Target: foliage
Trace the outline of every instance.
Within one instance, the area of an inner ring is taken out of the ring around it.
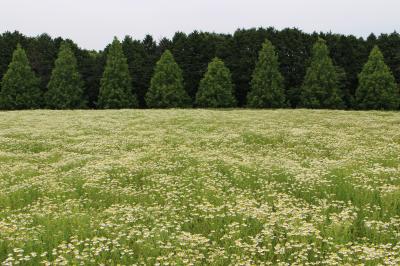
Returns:
[[[283,78],[279,70],[278,58],[276,53],[275,48],[269,40],[266,40],[259,54],[259,58],[252,76],[251,89],[247,97],[247,106],[255,108],[279,108],[285,106],[285,93],[283,83]]]
[[[130,74],[132,78],[132,85],[135,90],[137,95],[138,101],[140,107],[146,107],[145,96],[149,86],[154,67],[156,62],[156,58],[155,53],[156,45],[151,36],[147,36],[143,42],[137,40],[133,40],[130,36],[126,36],[122,43],[122,46],[128,62]]]
[[[396,32],[377,36],[372,34],[366,39],[348,35],[329,33],[315,33],[309,34],[295,28],[290,28],[279,30],[272,28],[256,28],[251,29],[240,29],[231,34],[223,34],[195,31],[188,34],[177,32],[172,39],[164,38],[157,42],[149,34],[142,40],[135,40],[127,36],[122,43],[123,51],[126,57],[132,86],[131,91],[136,95],[139,107],[147,107],[145,99],[156,62],[165,50],[169,49],[174,55],[176,61],[181,68],[184,81],[184,87],[193,104],[201,80],[207,70],[207,66],[214,56],[222,59],[231,72],[235,98],[239,107],[244,106],[251,88],[251,80],[262,45],[266,38],[273,43],[279,60],[279,69],[284,81],[285,97],[289,106],[294,108],[301,106],[301,90],[314,43],[320,38],[325,39],[330,53],[331,60],[336,69],[338,83],[337,90],[343,101],[343,106],[352,109],[359,107],[355,100],[356,90],[358,86],[358,76],[367,60],[370,52],[374,45],[378,45],[381,49],[387,64],[396,80],[396,84],[400,82],[400,34]],[[65,40],[69,43],[77,60],[78,71],[81,75],[85,85],[84,97],[89,108],[98,108],[100,83],[106,62],[106,58],[110,45],[100,51],[92,51],[80,48],[71,41],[60,38],[52,38],[45,33],[36,37],[27,37],[18,32],[6,32],[0,35],[0,79],[4,75],[11,60],[13,51],[18,43],[25,49],[33,70],[40,79],[40,88],[43,94],[48,84],[59,47]]]
[[[10,110],[40,108],[41,94],[39,87],[39,80],[35,75],[31,68],[30,64],[25,52],[19,44],[13,54],[11,63],[9,64],[8,68],[1,81],[0,102],[0,108]]]
[[[85,107],[85,102],[83,98],[84,86],[83,81],[77,67],[77,61],[72,50],[68,43],[61,44],[57,59],[48,85],[48,90],[45,94],[46,107],[56,109],[68,109],[81,108]]]
[[[359,109],[396,109],[399,107],[400,99],[399,89],[391,72],[388,66],[385,64],[383,56],[377,45],[371,51],[368,61],[364,66],[359,76],[359,85],[356,94],[356,98]]]
[[[146,95],[146,102],[148,107],[155,108],[165,108],[188,107],[190,104],[190,99],[185,90],[184,87],[182,72],[175,60],[172,54],[169,50],[166,50],[157,63],[154,72],[154,74],[151,80],[150,87]]]
[[[215,108],[222,107],[233,107],[237,104],[233,93],[233,84],[231,78],[231,74],[229,70],[225,65],[223,61],[218,58],[214,58],[210,63],[206,72],[203,78],[200,82],[199,89],[196,95],[196,106],[201,107]]]
[[[132,93],[132,79],[130,75],[128,64],[123,52],[122,46],[118,39],[115,37],[108,50],[107,57],[107,61],[101,81],[98,101],[98,105],[100,108],[111,109],[130,108],[139,106],[135,95]]]
[[[331,108],[329,109],[343,108],[343,102],[341,98],[339,87],[339,79],[337,71],[333,64],[331,59],[329,56],[329,51],[325,41],[319,37],[313,48],[313,52],[310,65],[307,71],[301,90],[301,106],[308,108]]]

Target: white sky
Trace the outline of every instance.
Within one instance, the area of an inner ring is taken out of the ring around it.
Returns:
[[[259,0],[108,0],[0,0],[0,32],[17,30],[29,36],[35,36],[45,32],[54,37],[60,36],[66,38],[70,38],[84,48],[93,49],[102,49],[112,40],[113,36],[123,37],[128,34],[137,39],[141,39],[148,33],[157,39],[164,37],[170,37],[177,31],[190,32],[196,29],[202,31],[214,31],[220,33],[232,33],[238,28],[264,27],[273,26],[278,29],[289,27],[297,27],[307,32],[318,31],[331,31],[336,33],[353,34],[359,36],[367,36],[372,32],[378,35],[382,33],[390,33],[395,30],[400,31],[400,0],[281,0],[277,1]]]

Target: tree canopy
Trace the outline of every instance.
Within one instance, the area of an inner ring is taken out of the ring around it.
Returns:
[[[285,99],[285,106],[295,108],[299,107],[326,108],[368,109],[371,107],[361,107],[356,95],[359,85],[359,75],[368,59],[370,53],[375,45],[379,46],[385,62],[395,80],[396,86],[400,81],[400,57],[397,53],[400,49],[400,34],[396,32],[376,36],[372,34],[367,38],[361,38],[349,35],[322,32],[309,34],[295,28],[279,30],[269,28],[239,29],[232,34],[224,34],[196,31],[189,33],[178,32],[170,39],[166,38],[156,41],[150,34],[141,40],[126,36],[116,50],[114,42],[101,51],[83,49],[73,42],[59,37],[53,38],[46,34],[42,34],[36,37],[28,37],[18,32],[6,32],[0,35],[0,80],[5,76],[13,54],[18,43],[25,51],[32,71],[39,80],[38,86],[42,96],[48,91],[48,85],[53,72],[60,47],[64,41],[68,43],[76,59],[76,69],[80,74],[84,85],[82,98],[86,101],[88,108],[116,108],[147,107],[147,97],[157,62],[166,50],[171,51],[180,69],[183,87],[188,97],[185,106],[195,105],[196,97],[200,83],[211,60],[216,57],[220,58],[231,73],[234,97],[238,107],[248,106],[254,89],[253,81],[260,58],[260,53],[267,38],[274,46],[276,55],[279,60],[278,69],[281,74]],[[324,55],[317,60],[315,46],[319,38],[325,40],[319,55]],[[163,103],[153,103],[153,106],[170,106]],[[39,107],[45,107],[44,100],[39,100]],[[121,62],[111,67],[108,61]],[[326,62],[320,66],[313,61]],[[378,107],[383,110],[389,107]]]
[[[30,65],[27,55],[19,43],[12,56],[12,60],[8,67],[8,68],[1,81],[0,100],[0,108],[3,109],[13,110],[22,109],[30,109],[39,108],[41,105],[41,93],[39,86],[40,81],[35,75]]]
[[[222,107],[233,107],[237,104],[233,93],[233,85],[231,77],[231,73],[222,60],[218,58],[214,58],[208,66],[208,69],[200,83],[198,91],[196,95],[196,106],[201,107],[215,108]]]
[[[311,63],[307,70],[306,75],[301,90],[301,106],[308,108],[329,108],[333,109],[338,108],[343,108],[344,104],[341,97],[339,87],[339,79],[337,71],[329,55],[329,50],[324,39],[319,38],[313,47],[312,54]]]
[[[356,92],[356,99],[359,109],[396,109],[399,107],[400,99],[399,89],[395,81],[395,79],[388,66],[385,64],[383,55],[377,45],[373,47],[367,62],[364,66],[359,76],[359,85]]]
[[[67,41],[61,44],[58,55],[50,80],[47,87],[48,89],[45,95],[46,106],[50,108],[59,109],[66,109],[81,108],[85,107],[85,102],[83,97],[84,89],[84,84],[80,74],[78,73],[77,61],[71,48]]]
[[[279,69],[278,57],[276,53],[275,48],[268,39],[264,43],[260,52],[259,57],[252,76],[251,85],[251,89],[247,96],[247,106],[255,108],[277,108],[285,106],[285,100],[284,81]]]
[[[100,108],[111,109],[128,108],[137,107],[138,103],[136,97],[132,91],[132,79],[129,71],[129,67],[120,42],[116,37],[108,49],[106,65],[101,79],[100,86],[98,105]]]
[[[146,102],[148,107],[157,108],[169,108],[186,107],[190,106],[190,99],[184,88],[184,83],[182,73],[182,71],[176,62],[172,54],[168,49],[162,55],[155,68],[153,76],[150,83],[150,87],[146,95]]]

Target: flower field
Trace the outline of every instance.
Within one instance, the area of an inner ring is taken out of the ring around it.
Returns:
[[[400,265],[400,112],[370,112],[291,110],[167,110],[44,111],[0,112],[0,265],[227,265]]]

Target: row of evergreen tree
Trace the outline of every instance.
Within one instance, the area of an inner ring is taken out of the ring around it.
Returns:
[[[398,109],[400,100],[399,91],[395,76],[399,63],[395,60],[386,60],[377,45],[382,46],[379,40],[390,36],[391,46],[383,45],[386,50],[397,46],[400,39],[398,34],[382,35],[377,39],[372,35],[365,41],[368,43],[375,39],[369,58],[359,70],[354,89],[350,87],[349,66],[345,65],[346,69],[338,65],[330,55],[329,42],[332,36],[351,39],[356,37],[343,35],[319,34],[307,35],[295,29],[287,29],[279,32],[271,28],[265,29],[238,30],[233,37],[242,32],[253,33],[300,33],[304,35],[316,37],[313,46],[308,53],[309,59],[304,61],[305,68],[301,83],[296,87],[287,87],[299,73],[293,71],[299,68],[297,64],[286,66],[285,55],[267,39],[254,59],[253,69],[244,71],[247,81],[245,94],[241,95],[240,83],[237,74],[237,65],[232,64],[233,58],[218,51],[222,48],[231,48],[226,41],[230,36],[195,32],[189,35],[177,33],[171,41],[163,38],[157,46],[148,35],[142,43],[127,36],[121,44],[116,38],[104,51],[97,52],[79,49],[71,40],[53,39],[46,35],[42,35],[36,38],[27,38],[17,32],[0,35],[0,49],[13,42],[21,43],[28,52],[28,56],[19,44],[2,76],[0,95],[0,108],[5,109],[25,109],[46,107],[55,109],[94,108],[121,108],[144,107],[156,108],[197,106],[202,107],[224,107],[245,106],[257,108],[301,107],[338,109],[347,108],[370,109]],[[210,51],[197,51],[193,47],[179,43],[194,36],[208,37],[202,44],[215,44],[215,38],[228,46]],[[43,43],[49,44],[49,39],[59,47],[58,55],[53,66],[48,63],[43,67]],[[194,56],[209,56],[208,66],[199,70],[197,65],[203,58],[194,61],[183,61],[182,54],[194,60]],[[157,63],[153,63],[144,55],[149,52],[149,47],[158,48],[156,54],[160,57]],[[0,72],[5,61],[0,56]],[[392,64],[392,70],[385,64],[385,60]],[[293,57],[293,50],[285,51]],[[51,72],[47,78],[42,74]],[[149,71],[149,66],[154,67],[154,71]],[[42,45],[37,47],[39,40]]]

